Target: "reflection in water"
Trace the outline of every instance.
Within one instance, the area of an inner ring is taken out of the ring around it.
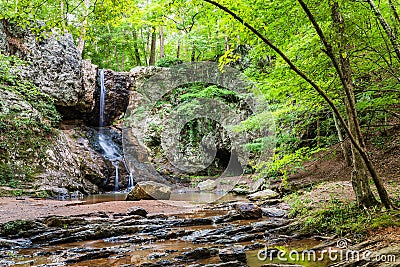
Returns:
[[[82,204],[92,204],[105,202],[120,201],[124,201],[126,197],[127,194],[123,193],[108,193],[104,194],[101,194],[91,195],[84,198],[84,201],[86,201]]]

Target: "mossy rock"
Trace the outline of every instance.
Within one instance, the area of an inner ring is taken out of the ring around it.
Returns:
[[[34,229],[43,227],[42,226],[42,225],[35,221],[29,220],[17,220],[15,221],[7,222],[1,225],[0,228],[0,232],[2,236],[8,236],[17,235],[23,232]]]

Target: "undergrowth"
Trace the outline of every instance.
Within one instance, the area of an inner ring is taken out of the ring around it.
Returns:
[[[295,193],[285,198],[291,206],[291,210],[289,214],[290,218],[297,218],[300,223],[300,231],[305,234],[314,235],[319,235],[336,234],[340,236],[353,238],[360,240],[367,235],[369,231],[381,228],[395,226],[400,226],[400,210],[383,210],[379,207],[367,209],[361,207],[354,201],[346,202],[333,198],[327,202],[314,204],[309,200],[300,197],[299,193]]]

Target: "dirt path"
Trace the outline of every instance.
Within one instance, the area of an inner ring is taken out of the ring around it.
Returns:
[[[165,214],[191,213],[201,209],[202,205],[196,205],[183,201],[166,201],[152,200],[130,201],[121,201],[105,202],[93,204],[89,204],[81,205],[83,201],[68,201],[46,200],[39,200],[30,198],[26,198],[22,200],[17,200],[16,198],[4,197],[0,199],[0,224],[9,221],[23,219],[33,219],[41,217],[45,217],[51,215],[58,215],[63,216],[83,214],[102,211],[108,213],[125,213],[130,207],[137,206],[144,208],[150,214],[162,213]]]

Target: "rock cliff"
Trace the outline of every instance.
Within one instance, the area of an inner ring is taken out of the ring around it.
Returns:
[[[55,191],[59,188],[65,188],[71,191],[80,190],[83,194],[96,193],[105,189],[110,190],[115,171],[111,163],[102,157],[96,143],[96,130],[90,127],[97,127],[99,120],[100,83],[97,66],[92,64],[89,60],[83,60],[74,43],[72,35],[68,33],[53,32],[40,39],[27,30],[23,30],[5,21],[0,21],[0,50],[3,55],[12,55],[23,59],[27,64],[15,67],[11,70],[19,79],[31,81],[39,90],[54,99],[54,104],[62,119],[61,124],[57,126],[48,143],[41,148],[43,156],[33,155],[28,164],[21,152],[13,153],[15,160],[25,161],[26,165],[32,165],[35,173],[33,184],[34,188]],[[105,99],[105,125],[119,125],[119,120],[123,118],[126,110],[135,90],[142,85],[144,81],[163,69],[155,67],[138,67],[128,72],[117,72],[110,70],[104,70],[106,92]],[[23,115],[29,117],[42,119],[41,114],[17,95],[0,88],[1,104],[0,115],[9,113],[8,107],[18,107],[17,116]],[[156,173],[144,170],[137,179],[147,180],[148,176],[156,177]],[[120,168],[120,175],[127,175],[124,167],[121,161]],[[11,164],[9,160],[5,160],[4,164]]]

